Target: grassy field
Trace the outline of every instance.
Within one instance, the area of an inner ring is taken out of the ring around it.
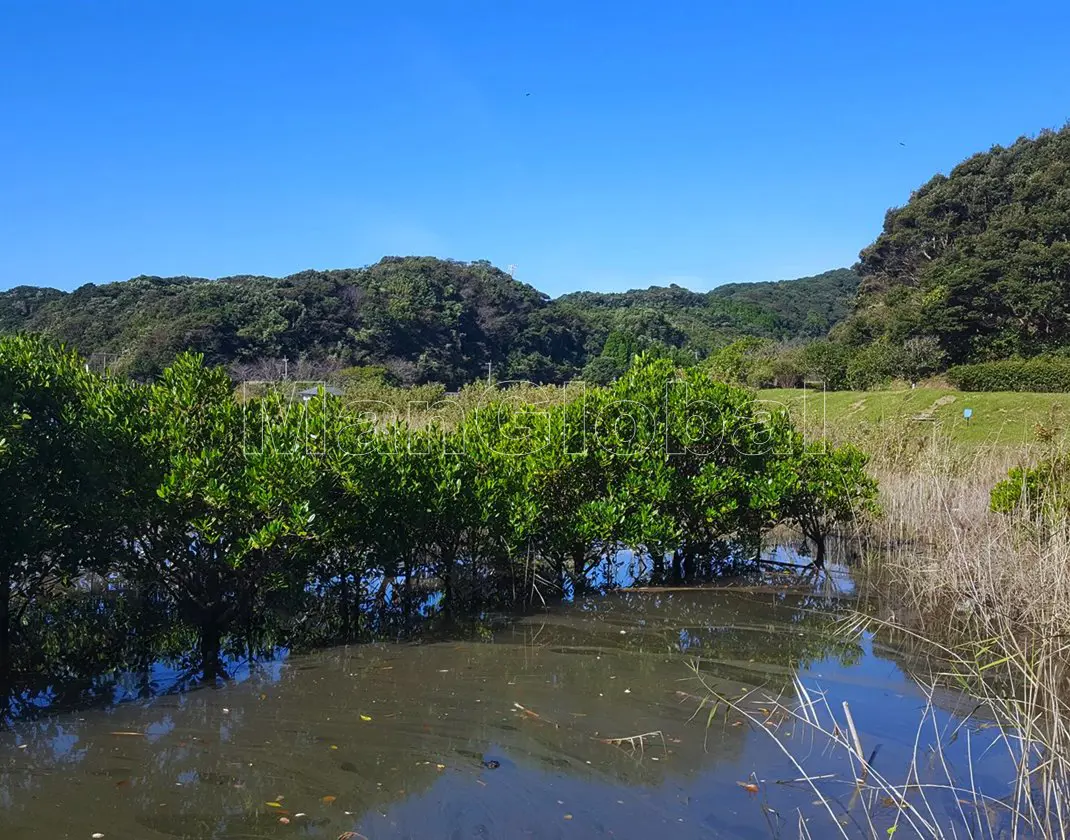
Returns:
[[[986,446],[1015,447],[1048,444],[1059,446],[1067,443],[1070,420],[1070,394],[1001,392],[975,393],[933,388],[919,388],[890,391],[824,392],[817,390],[772,389],[759,392],[762,399],[787,406],[803,427],[812,433],[825,429],[829,437],[860,441],[887,435],[906,435],[911,437],[940,436],[954,443],[974,448]],[[972,417],[966,422],[963,411],[972,408]]]

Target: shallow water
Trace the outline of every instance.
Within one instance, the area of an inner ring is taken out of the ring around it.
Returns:
[[[419,644],[368,644],[293,656],[255,668],[244,679],[219,688],[176,693],[17,723],[0,737],[0,837],[5,838],[223,838],[323,837],[335,840],[346,831],[368,838],[797,838],[800,809],[816,838],[837,833],[805,784],[781,784],[800,775],[767,732],[719,709],[712,719],[688,663],[697,658],[708,682],[727,695],[758,687],[755,709],[766,694],[791,693],[796,674],[809,689],[825,689],[834,708],[849,700],[864,745],[879,750],[873,764],[895,780],[904,778],[925,699],[905,670],[910,660],[865,638],[855,643],[831,632],[839,600],[756,587],[731,590],[624,591],[483,629],[476,637]],[[848,762],[787,721],[777,732],[802,757],[810,774],[836,773],[825,789],[842,800],[848,831],[861,831]],[[994,756],[978,766],[978,782],[1001,796],[1004,768]],[[954,697],[947,698],[935,719],[953,724]],[[957,808],[951,795],[935,801],[938,817]],[[967,739],[956,737],[947,751],[953,760]],[[740,783],[757,783],[759,793],[749,793]],[[639,741],[611,741],[653,732]]]

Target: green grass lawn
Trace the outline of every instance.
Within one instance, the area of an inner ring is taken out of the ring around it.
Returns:
[[[943,434],[955,443],[971,446],[995,445],[1012,446],[1038,443],[1050,433],[1055,443],[1067,443],[1067,426],[1070,422],[1070,394],[1002,392],[975,393],[933,388],[919,388],[890,391],[823,392],[819,390],[771,389],[759,392],[762,399],[785,405],[805,428],[812,431],[825,427],[832,438],[867,437],[884,430],[891,434]],[[973,409],[969,424],[962,415],[965,408]]]

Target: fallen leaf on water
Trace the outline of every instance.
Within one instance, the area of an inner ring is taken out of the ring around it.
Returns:
[[[741,781],[736,784],[749,793],[754,794],[758,793],[759,789],[758,785],[752,782],[741,782]]]
[[[333,795],[326,795],[321,798],[321,802],[326,805],[329,805],[335,801],[337,797]]]
[[[137,737],[145,737],[145,733],[132,731],[113,731],[108,734],[114,736]]]
[[[338,750],[338,746],[336,745],[330,745],[330,749],[333,750]]]
[[[100,840],[106,836],[102,833],[98,832],[94,833],[90,836],[95,840]]]
[[[290,819],[284,816],[281,816],[278,821],[280,824],[287,825],[290,823]]]
[[[268,807],[275,808],[281,808],[282,806],[280,802],[276,801],[269,801],[264,804]]]
[[[362,721],[369,722],[372,720],[372,717],[368,715],[362,713],[361,715],[360,713],[360,718]]]
[[[443,764],[436,764],[436,768],[439,770],[441,770],[445,769],[445,765]]]
[[[563,818],[566,820],[572,820],[573,818],[574,817],[570,814],[565,814]]]

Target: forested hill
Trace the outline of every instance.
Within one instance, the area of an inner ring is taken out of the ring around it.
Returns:
[[[954,168],[948,176],[938,175],[917,190],[904,207],[888,211],[880,237],[861,253],[858,312],[836,333],[849,344],[861,344],[883,339],[894,345],[917,337],[938,341],[949,364],[1064,351],[1070,337],[1070,126],[974,155]]]
[[[425,257],[388,257],[367,268],[303,272],[283,278],[240,276],[217,279],[141,277],[103,285],[86,285],[70,293],[24,286],[0,294],[0,332],[38,331],[66,342],[97,363],[137,376],[152,376],[184,349],[201,350],[210,362],[231,365],[250,377],[282,358],[311,375],[354,365],[382,366],[400,383],[436,381],[455,386],[485,374],[490,362],[498,376],[556,382],[575,375],[602,351],[612,333],[627,335],[630,344],[681,350],[698,357],[742,334],[786,340],[822,335],[848,312],[858,281],[847,269],[787,282],[727,285],[703,294],[674,286],[617,294],[578,293],[554,300],[484,261],[468,263]]]
[[[607,310],[655,310],[671,315],[693,340],[709,329],[715,340],[722,338],[717,332],[723,329],[726,335],[750,335],[778,339],[811,338],[824,335],[851,312],[859,281],[854,271],[844,268],[793,280],[721,285],[708,292],[696,293],[675,285],[616,293],[575,292],[557,299],[556,305],[573,306],[590,313]]]

